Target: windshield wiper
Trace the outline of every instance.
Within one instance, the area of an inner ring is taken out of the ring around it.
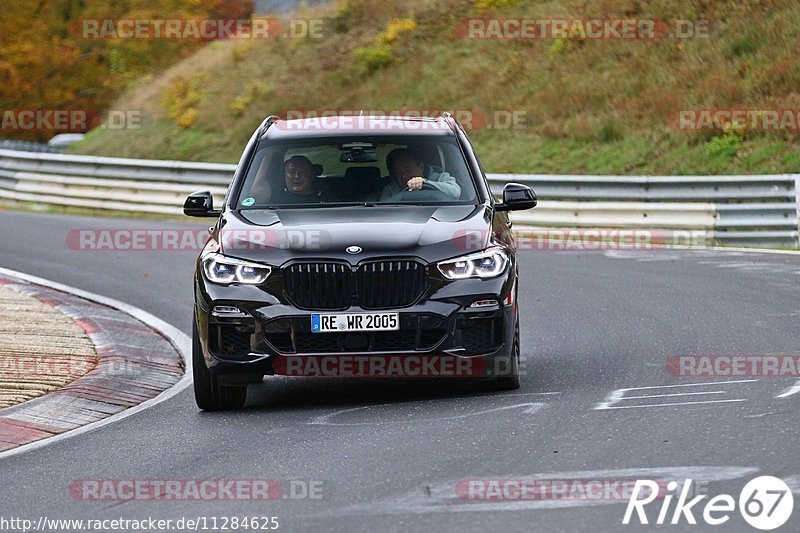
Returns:
[[[331,202],[329,203],[309,203],[287,204],[280,204],[269,207],[271,209],[283,209],[306,208],[327,208],[350,207],[359,206],[359,203],[347,202]]]

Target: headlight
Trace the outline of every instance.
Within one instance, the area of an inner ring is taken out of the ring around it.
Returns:
[[[475,253],[445,261],[439,262],[437,266],[440,272],[448,279],[485,278],[489,278],[496,277],[504,271],[508,262],[508,258],[505,252],[499,248],[492,248],[481,252]]]
[[[209,280],[215,283],[226,284],[234,283],[249,284],[259,284],[264,282],[271,272],[271,267],[234,258],[228,257],[218,253],[213,253],[206,256],[203,260],[203,269],[206,276]]]

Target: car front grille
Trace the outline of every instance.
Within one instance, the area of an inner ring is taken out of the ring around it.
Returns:
[[[287,294],[298,307],[312,309],[344,309],[352,305],[353,295],[353,277],[351,268],[347,265],[335,263],[298,263],[284,269],[285,286]]]
[[[399,260],[393,261],[370,262],[360,266],[357,272],[357,282],[358,298],[362,307],[373,309],[409,306],[421,295],[425,287],[425,271],[423,266],[415,261]]]
[[[338,263],[300,263],[291,265],[284,269],[286,295],[300,308],[326,310],[345,309],[355,304],[365,309],[384,309],[410,306],[421,296],[426,287],[426,274],[424,265],[412,260],[384,260],[361,264],[355,272],[349,265]]]

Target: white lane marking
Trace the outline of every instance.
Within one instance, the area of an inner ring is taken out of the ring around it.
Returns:
[[[716,265],[720,268],[752,268],[756,266],[752,263],[719,263]]]
[[[127,313],[156,330],[172,343],[183,359],[184,365],[184,376],[180,381],[154,398],[103,419],[57,435],[11,449],[0,453],[0,459],[37,449],[92,431],[127,418],[174,397],[192,384],[191,340],[186,334],[166,322],[143,310],[123,302],[46,279],[13,270],[0,267],[0,274],[9,276],[71,294]]]
[[[698,386],[721,385],[727,384],[744,383],[756,382],[759,380],[753,379],[745,379],[741,380],[725,380],[710,382],[691,383],[668,385],[638,387],[626,389],[618,389],[623,391],[632,390],[644,390],[653,389],[674,388]]]
[[[750,248],[715,246],[698,246],[676,245],[670,245],[664,248],[677,250],[696,251],[706,251],[729,252],[729,253],[718,254],[721,257],[732,255],[742,255],[742,253],[765,254],[794,255],[799,255],[800,251],[788,250],[756,249]]]
[[[558,395],[562,392],[518,392],[514,393],[501,394],[493,393],[475,395],[471,395],[467,398],[479,398],[483,397],[496,399],[519,396],[528,396],[551,395]]]
[[[800,380],[796,380],[795,384],[785,390],[775,398],[781,399],[789,397],[799,392],[800,392]]]
[[[377,420],[366,422],[338,422],[331,419],[350,413],[376,408],[399,405],[394,403],[377,404],[338,410],[328,414],[316,417],[306,424],[313,425],[338,426],[372,426],[390,424],[432,422],[461,419],[490,413],[516,409],[522,409],[523,414],[535,414],[544,408],[545,404],[541,402],[527,402],[479,410],[458,415],[436,416],[431,416],[427,418],[405,419],[396,419],[383,421]],[[546,395],[561,394],[558,392],[550,392],[546,393],[528,393],[523,395]],[[467,398],[475,398],[471,396]],[[415,404],[420,402],[412,402]]]
[[[614,405],[623,400],[624,394],[628,389],[617,389],[608,394],[605,401],[598,404],[594,407],[595,410],[599,410],[610,409]]]
[[[775,274],[786,274],[788,273],[785,269],[772,267],[760,266],[754,266],[752,267],[745,267],[740,270],[744,272],[753,272]]]
[[[529,474],[475,475],[466,474],[463,478],[440,481],[410,490],[402,494],[378,500],[355,504],[345,508],[323,512],[321,516],[340,516],[443,513],[448,512],[513,511],[583,507],[620,504],[628,504],[627,499],[550,499],[478,500],[465,499],[457,491],[458,484],[466,479],[529,480],[610,480],[655,479],[666,481],[674,480],[681,482],[687,479],[701,480],[709,482],[732,480],[752,476],[760,471],[756,467],[742,467],[690,466],[681,467],[642,468],[540,473]]]
[[[544,407],[543,403],[530,402],[496,408],[486,409],[460,415],[456,415],[440,417],[435,417],[413,420],[372,421],[370,422],[339,422],[331,421],[330,419],[344,414],[353,412],[391,404],[384,404],[359,407],[336,411],[327,415],[319,416],[307,424],[312,425],[341,426],[367,426],[421,422],[435,422],[439,421],[460,419],[489,413],[521,408],[526,408],[522,411],[527,414],[532,414],[537,412]]]
[[[745,399],[707,400],[692,402],[676,402],[672,403],[617,406],[615,405],[625,400],[631,400],[648,398],[669,397],[677,397],[726,393],[726,391],[701,391],[681,393],[669,393],[661,395],[626,396],[626,392],[644,390],[656,390],[691,387],[718,386],[729,384],[746,383],[755,382],[759,380],[747,379],[749,380],[737,380],[670,385],[638,387],[618,389],[610,392],[603,401],[595,405],[594,410],[602,410],[630,408],[648,408],[670,406],[693,405],[720,403],[727,403],[745,401]]]
[[[681,257],[677,255],[662,255],[658,256],[643,256],[635,257],[636,262],[651,262],[672,261],[681,259]]]
[[[783,481],[788,485],[793,494],[800,495],[800,476],[791,476],[789,477],[782,477]]]
[[[689,402],[678,402],[658,404],[646,404],[622,406],[610,406],[601,408],[597,407],[594,409],[605,409],[609,410],[614,409],[628,409],[647,408],[664,407],[677,406],[694,405],[709,404],[722,403],[741,402],[748,401],[745,399],[728,399],[724,400],[713,400]]]
[[[625,396],[625,399],[636,399],[659,398],[667,397],[684,396],[698,395],[717,394],[725,394],[727,391],[705,391],[703,392],[675,393],[667,394],[646,395],[640,396]]]

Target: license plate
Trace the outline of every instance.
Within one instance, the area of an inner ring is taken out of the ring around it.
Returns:
[[[392,331],[399,330],[399,313],[370,313],[348,314],[311,314],[311,333],[336,332]]]

